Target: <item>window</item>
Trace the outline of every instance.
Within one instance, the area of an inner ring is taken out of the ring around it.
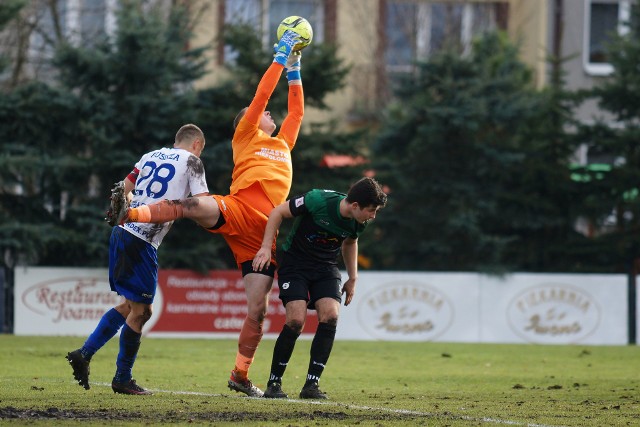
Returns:
[[[389,0],[386,4],[385,31],[387,38],[386,42],[385,57],[387,68],[390,73],[411,71],[416,60],[426,59],[432,54],[442,49],[450,47],[458,49],[461,54],[468,53],[473,37],[483,32],[495,30],[498,26],[497,15],[497,9],[504,2],[484,2],[480,3],[472,2],[436,2]]]
[[[626,24],[630,15],[630,4],[628,0],[586,0],[585,5],[585,29],[583,57],[584,66],[587,73],[593,75],[608,75],[613,71],[613,67],[608,63],[607,52],[607,45],[614,34],[624,34],[627,30]]]
[[[115,29],[113,27],[115,22],[114,13],[116,0],[65,0],[61,2],[60,17],[65,27],[65,37],[74,44],[86,47],[90,47],[102,40]]]
[[[114,33],[115,19],[114,15],[116,0],[61,0],[56,3],[54,8],[43,8],[41,16],[41,31],[37,31],[32,41],[32,46],[41,51],[51,51],[53,46],[63,39],[80,46],[91,47],[107,35]]]
[[[263,47],[267,47],[276,41],[276,29],[283,18],[293,15],[301,16],[307,19],[312,25],[314,32],[313,38],[315,43],[324,40],[324,0],[225,0],[225,24],[231,24],[246,23],[260,30]],[[229,48],[225,47],[225,60],[232,60],[236,56]]]
[[[84,45],[89,45],[95,42],[97,39],[102,38],[107,34],[106,28],[107,0],[84,0],[84,7],[81,11],[79,22],[79,33]]]
[[[114,33],[115,27],[115,11],[119,0],[58,0],[54,2],[43,2],[30,10],[30,14],[28,18],[33,30],[29,35],[28,62],[25,66],[24,73],[43,80],[53,78],[50,60],[54,53],[57,46],[62,42],[68,42],[76,46],[90,48]]]

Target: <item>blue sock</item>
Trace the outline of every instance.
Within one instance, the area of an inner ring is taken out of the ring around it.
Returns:
[[[117,359],[116,365],[117,369],[113,381],[119,383],[128,383],[132,377],[132,370],[140,345],[141,334],[134,331],[125,322],[125,324],[120,335],[120,350]]]
[[[109,341],[118,331],[126,321],[125,317],[120,314],[114,307],[104,314],[94,331],[89,336],[81,349],[81,354],[85,360],[90,361],[93,355]]]

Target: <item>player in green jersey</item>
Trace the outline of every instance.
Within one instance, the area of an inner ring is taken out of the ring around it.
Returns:
[[[345,294],[345,305],[349,305],[355,293],[357,275],[358,237],[381,208],[386,205],[387,195],[373,178],[363,178],[354,184],[346,195],[335,191],[315,189],[289,200],[273,209],[269,216],[261,248],[253,260],[253,270],[259,271],[268,266],[271,255],[271,244],[284,218],[296,218],[282,250],[282,258],[279,262],[278,277],[280,296],[286,310],[286,322],[275,344],[268,387],[263,397],[274,398],[287,398],[281,387],[282,378],[306,319],[307,309],[317,310],[319,324],[311,346],[309,367],[305,383],[300,393],[300,399],[327,399],[326,394],[319,389],[318,382],[330,355],[334,341],[342,294]],[[342,277],[338,267],[338,256],[342,252],[348,279],[341,288]]]

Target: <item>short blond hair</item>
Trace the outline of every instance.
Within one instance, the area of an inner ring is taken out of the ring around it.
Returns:
[[[199,138],[205,144],[205,139],[203,131],[200,128],[194,124],[185,124],[180,128],[176,134],[175,139],[175,145],[181,145],[185,143],[190,143]]]

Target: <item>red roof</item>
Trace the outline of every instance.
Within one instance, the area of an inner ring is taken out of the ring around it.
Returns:
[[[331,154],[327,154],[323,156],[320,165],[324,167],[331,168],[351,166],[355,166],[367,163],[369,161],[362,156],[341,155]]]

